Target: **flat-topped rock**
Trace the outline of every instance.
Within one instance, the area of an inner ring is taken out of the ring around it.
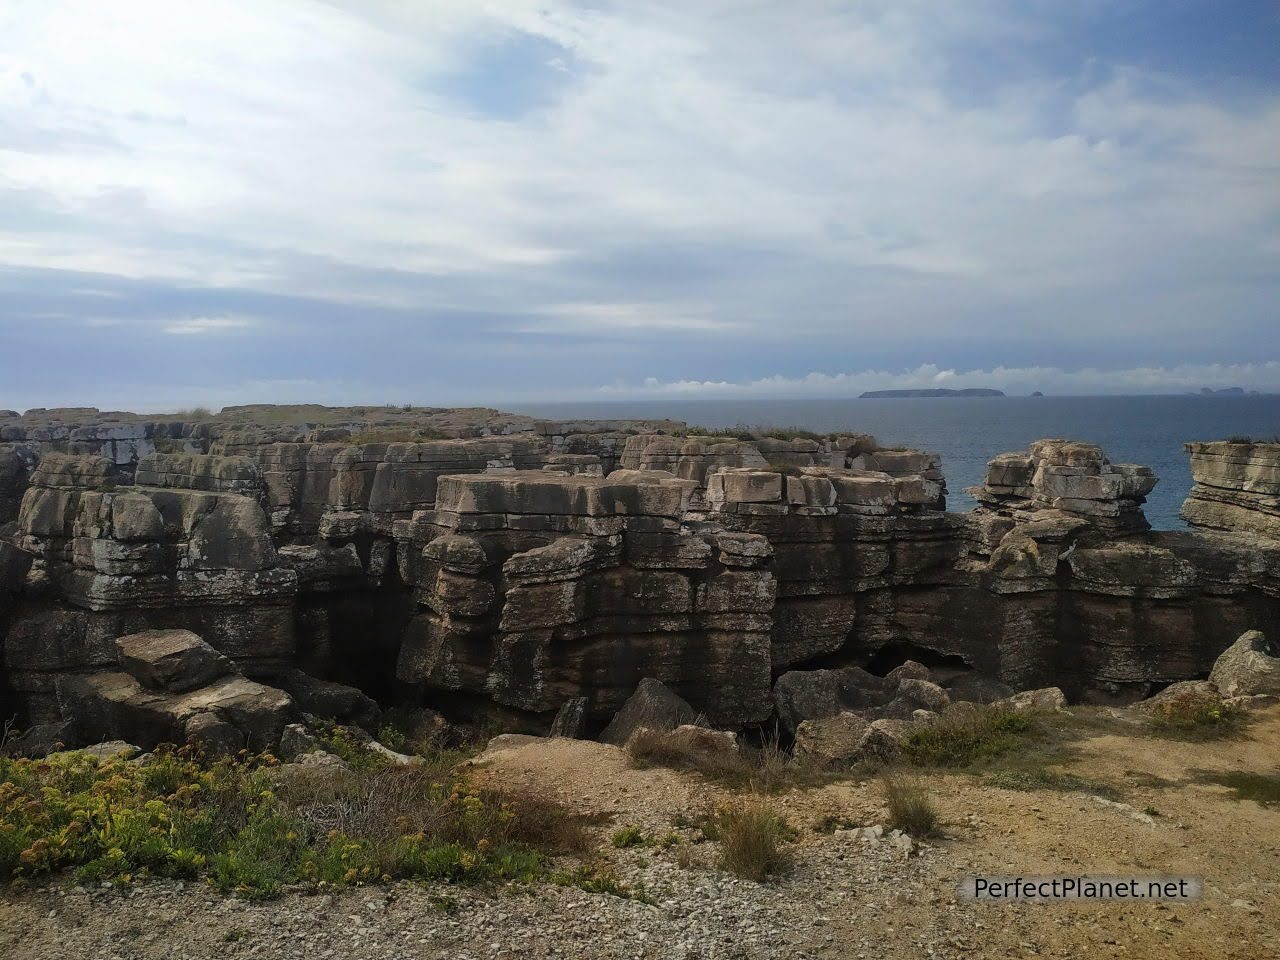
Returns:
[[[204,686],[233,672],[233,664],[224,656],[189,630],[151,630],[119,637],[115,642],[122,668],[149,689],[178,693]]]
[[[1181,510],[1181,517],[1195,527],[1260,535],[1280,540],[1280,443],[1219,441],[1210,443],[1190,443],[1185,446],[1191,457],[1192,489]]]

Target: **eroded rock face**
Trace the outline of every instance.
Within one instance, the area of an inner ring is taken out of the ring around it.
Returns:
[[[545,730],[566,703],[565,728],[596,729],[622,707],[645,677],[659,681],[712,723],[737,727],[780,717],[785,730],[851,710],[906,724],[955,700],[996,700],[1021,690],[1058,686],[1068,698],[1135,700],[1166,684],[1206,675],[1220,653],[1249,628],[1280,632],[1280,539],[1273,533],[1272,444],[1192,445],[1196,486],[1184,515],[1209,531],[1148,533],[1140,505],[1156,480],[1145,468],[1110,463],[1096,446],[1055,439],[992,460],[975,512],[945,513],[945,481],[936,455],[882,448],[873,437],[718,437],[689,435],[676,424],[547,422],[489,411],[312,408],[279,414],[246,407],[187,423],[78,410],[37,412],[0,423],[0,625],[5,683],[31,722],[60,722],[59,681],[121,672],[116,639],[148,631],[190,630],[254,682],[288,689],[323,713],[371,724],[378,705],[409,694],[443,709],[502,710],[521,729]],[[185,693],[154,679],[136,691],[118,679],[96,701],[133,703]],[[198,734],[212,744],[245,736],[230,719],[205,711]],[[199,660],[180,651],[155,658],[170,678],[200,674]],[[881,677],[850,672],[869,665],[881,673],[910,657],[924,661]]]
[[[1221,441],[1208,443],[1190,443],[1185,446],[1191,457],[1192,491],[1182,507],[1181,516],[1189,523],[1198,527],[1257,535],[1280,540],[1280,443],[1241,443]]]
[[[553,711],[565,700],[586,695],[594,716],[608,716],[621,706],[642,677],[667,682],[716,723],[740,724],[764,719],[769,713],[769,614],[775,598],[767,543],[739,536],[726,542],[682,528],[681,520],[688,507],[691,482],[658,475],[644,482],[526,472],[443,478],[434,511],[423,512],[397,530],[400,569],[414,587],[421,610],[409,624],[396,669],[400,680],[437,689],[483,694],[502,704],[533,712]]]
[[[1245,633],[1220,656],[1215,663],[1209,679],[1224,697],[1267,695],[1280,697],[1280,658],[1261,632],[1255,630]]]
[[[1066,440],[1039,440],[1030,446],[1026,454],[1014,453],[1003,454],[990,461],[983,485],[969,491],[986,509],[1018,519],[1030,519],[1036,512],[1053,511],[1082,519],[1091,525],[1112,533],[1139,532],[1150,528],[1140,507],[1158,480],[1149,468],[1130,464],[1112,464],[1097,445]]]

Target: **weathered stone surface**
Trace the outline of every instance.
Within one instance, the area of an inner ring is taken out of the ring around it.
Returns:
[[[299,709],[306,713],[316,716],[358,726],[368,731],[377,731],[381,718],[381,710],[374,700],[357,688],[345,684],[319,679],[297,669],[290,669],[274,676],[273,681],[291,697]]]
[[[1149,468],[1128,464],[1111,464],[1097,445],[1074,441],[1054,439],[1035,441],[1025,454],[1003,454],[990,462],[984,484],[969,491],[985,509],[1016,517],[1034,511],[1056,511],[1084,519],[1088,524],[1112,533],[1137,532],[1150,528],[1140,507],[1158,480]]]
[[[295,707],[287,694],[236,675],[221,678],[204,687],[179,694],[147,690],[132,676],[121,671],[61,677],[57,686],[64,716],[73,722],[81,741],[103,736],[129,740],[149,749],[163,742],[184,742],[188,726],[198,714],[208,714],[238,730],[249,750],[266,750],[275,746]]]
[[[635,691],[601,733],[599,740],[622,747],[640,727],[646,727],[657,730],[668,731],[687,724],[696,724],[701,718],[693,707],[660,682],[651,678],[641,680]]]
[[[584,697],[576,697],[565,701],[558,711],[551,726],[549,736],[558,737],[573,739],[584,739],[586,734],[588,699]]]
[[[848,711],[866,710],[887,704],[893,694],[894,686],[858,667],[804,671],[790,671],[781,675],[774,686],[773,693],[776,712],[782,727],[793,733],[802,721],[820,719]]]
[[[1055,711],[1065,709],[1067,702],[1066,697],[1058,687],[1050,687],[1033,690],[1023,691],[1001,700],[995,701],[995,705],[1010,709],[1016,712],[1047,711]]]
[[[770,719],[770,677],[799,664],[890,664],[910,655],[933,665],[952,699],[998,700],[1014,690],[1059,686],[1070,698],[1131,702],[1173,682],[1207,674],[1219,654],[1246,629],[1280,630],[1280,539],[1268,534],[1273,444],[1194,445],[1188,516],[1210,530],[1143,533],[1141,502],[1155,480],[1145,468],[1111,464],[1094,445],[1048,440],[992,461],[974,514],[942,513],[945,485],[937,457],[917,451],[882,449],[872,437],[682,437],[680,425],[538,421],[491,410],[305,407],[282,411],[246,407],[190,422],[79,409],[34,412],[0,422],[0,673],[28,723],[59,720],[56,685],[63,676],[113,668],[116,637],[153,629],[190,629],[256,677],[275,677],[290,668],[477,714],[498,711],[520,729],[545,729],[565,701],[582,699],[591,726],[618,711],[642,677],[660,680],[714,723],[736,727]],[[824,707],[911,716],[933,709],[897,690],[906,668],[864,705],[844,705],[837,690]],[[956,671],[988,678],[968,692]]]
[[[793,752],[797,760],[821,766],[846,766],[858,759],[864,746],[863,739],[872,723],[860,714],[844,711],[830,716],[802,721],[796,728]]]
[[[1257,535],[1280,540],[1280,443],[1244,443],[1220,441],[1208,443],[1190,443],[1185,446],[1191,456],[1192,489],[1182,508],[1181,517],[1194,526]]]
[[[179,693],[209,684],[214,680],[233,672],[233,663],[191,631],[183,630],[152,630],[120,637],[115,642],[121,666],[149,689]]]
[[[1248,631],[1219,656],[1215,662],[1209,679],[1225,697],[1263,695],[1280,696],[1280,659],[1261,631]]]

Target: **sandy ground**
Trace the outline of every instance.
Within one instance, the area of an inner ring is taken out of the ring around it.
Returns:
[[[905,858],[887,843],[868,843],[852,831],[817,832],[824,818],[865,826],[885,819],[877,782],[842,781],[790,792],[772,799],[800,831],[791,874],[765,885],[727,877],[714,867],[714,844],[699,844],[679,863],[674,850],[612,850],[607,832],[630,823],[660,833],[731,795],[693,775],[631,768],[620,750],[595,743],[550,739],[487,753],[478,765],[484,776],[558,797],[581,811],[611,816],[600,843],[623,877],[653,893],[651,904],[549,886],[489,892],[405,884],[330,897],[292,895],[262,906],[229,901],[200,886],[153,885],[130,896],[57,884],[0,901],[0,958],[279,956],[318,957],[732,957],[893,958],[946,957],[1232,958],[1270,960],[1280,956],[1280,808],[1234,799],[1229,789],[1197,781],[1197,770],[1280,773],[1280,707],[1259,715],[1241,739],[1195,744],[1114,733],[1086,737],[1064,769],[1119,789],[1119,804],[1078,792],[1005,790],[966,775],[928,776],[947,834]],[[959,898],[956,883],[972,874],[1075,875],[1192,875],[1204,878],[1204,899],[1182,903],[991,903]]]

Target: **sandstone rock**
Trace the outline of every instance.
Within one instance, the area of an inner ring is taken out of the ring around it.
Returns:
[[[349,685],[319,679],[301,670],[293,669],[280,674],[273,679],[285,690],[303,712],[327,719],[358,726],[368,731],[377,731],[381,718],[381,711],[376,702],[360,690]]]
[[[307,754],[321,749],[321,742],[302,724],[292,723],[286,725],[282,731],[277,753],[280,759],[286,762],[295,761]]]
[[[886,681],[892,684],[896,684],[903,680],[912,679],[926,681],[932,681],[932,676],[928,668],[915,660],[908,660],[889,671],[885,676]]]
[[[1011,686],[994,678],[975,673],[965,673],[956,677],[944,686],[953,702],[970,702],[987,704],[1013,696],[1016,692]]]
[[[658,730],[668,731],[687,724],[698,724],[701,718],[691,705],[674,693],[661,682],[651,678],[641,680],[635,691],[601,733],[600,741],[623,747],[639,727],[647,727]]]
[[[1067,700],[1060,688],[1053,687],[1019,692],[1010,697],[995,701],[995,705],[1018,712],[1047,711],[1057,711],[1066,709]]]
[[[864,737],[871,725],[869,720],[848,710],[834,715],[800,722],[796,729],[793,749],[794,757],[807,763],[830,766],[850,764],[860,757]]]
[[[1243,443],[1220,441],[1209,443],[1190,443],[1185,446],[1191,456],[1192,489],[1181,510],[1181,516],[1192,526],[1259,535],[1280,540],[1280,443]]]
[[[163,742],[183,742],[188,721],[197,714],[209,713],[239,730],[248,749],[258,751],[274,748],[295,707],[287,694],[236,675],[220,678],[207,686],[178,694],[148,690],[128,673],[106,672],[60,678],[58,692],[64,715],[71,719],[82,739],[94,734],[129,740],[151,748]]]
[[[178,693],[204,686],[233,672],[233,663],[195,634],[186,630],[151,630],[120,637],[115,641],[121,666],[149,689]]]
[[[946,690],[940,686],[928,680],[909,677],[899,680],[895,694],[895,699],[908,701],[915,704],[918,708],[939,712],[951,703],[951,699]]]
[[[722,758],[736,756],[739,750],[736,735],[730,731],[720,731],[692,724],[683,724],[671,730],[663,730],[643,725],[636,728],[628,738],[625,746],[628,750],[637,740],[656,733],[662,735],[665,748],[686,756],[693,755],[709,758],[718,757]]]
[[[1252,630],[1242,635],[1218,657],[1208,678],[1225,697],[1261,695],[1280,696],[1280,658],[1274,655],[1273,649],[1260,631]]]
[[[39,758],[49,754],[74,748],[77,741],[74,726],[65,720],[50,723],[36,724],[23,731],[18,735],[5,740],[2,751],[4,755],[16,757]]]
[[[553,737],[559,737],[573,739],[585,739],[588,701],[586,697],[576,697],[565,701],[561,706],[554,719],[549,735]]]
[[[852,762],[871,763],[892,763],[901,755],[903,741],[910,735],[911,725],[902,721],[887,719],[878,719],[872,722],[859,741],[851,757]]]
[[[183,738],[186,742],[200,747],[212,755],[234,755],[245,747],[246,739],[244,732],[212,712],[200,712],[192,715],[185,721]]]
[[[877,677],[858,667],[828,670],[790,671],[781,675],[774,686],[773,695],[778,718],[785,729],[793,733],[802,721],[832,716],[846,711],[861,710],[884,705],[889,701],[893,688],[885,679]]]

